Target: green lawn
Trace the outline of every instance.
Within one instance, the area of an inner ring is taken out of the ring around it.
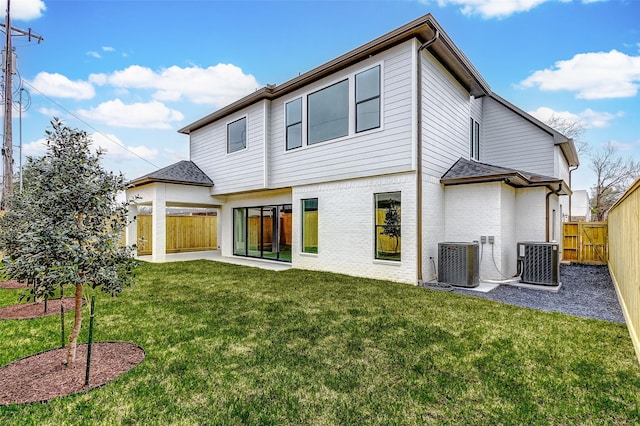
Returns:
[[[431,291],[409,285],[297,270],[278,272],[205,261],[167,264],[144,264],[137,270],[138,282],[115,299],[101,293],[97,296],[95,341],[132,341],[146,349],[146,360],[119,379],[88,393],[56,399],[44,404],[0,407],[0,425],[115,424],[275,424],[454,424],[469,425],[508,424],[619,425],[640,423],[640,371],[625,325],[524,309],[457,294]],[[59,345],[59,316],[33,320],[0,322],[0,365]],[[15,304],[18,291],[0,290],[0,306]],[[81,341],[86,341],[88,321],[86,314]],[[67,325],[71,326],[72,314],[67,313]]]

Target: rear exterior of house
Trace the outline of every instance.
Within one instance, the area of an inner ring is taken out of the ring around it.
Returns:
[[[484,80],[429,14],[369,43],[279,86],[268,86],[179,130],[190,137],[190,162],[213,182],[211,186],[182,182],[182,186],[197,191],[197,204],[218,207],[218,240],[222,256],[240,256],[292,263],[293,267],[414,283],[435,279],[439,242],[480,240],[480,236],[492,236],[493,244],[485,246],[479,272],[482,278],[498,279],[516,274],[516,242],[525,240],[546,241],[560,238],[560,194],[570,194],[568,167],[577,165],[574,143],[492,93]],[[135,179],[130,194],[147,193],[142,199],[160,213],[175,198],[186,205],[180,180],[143,179]],[[163,194],[159,206],[154,194]],[[130,230],[129,240],[137,238]]]

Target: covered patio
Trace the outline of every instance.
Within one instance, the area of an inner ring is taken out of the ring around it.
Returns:
[[[222,205],[220,201],[211,196],[211,189],[214,185],[212,180],[191,161],[181,161],[131,181],[126,195],[128,200],[134,200],[129,207],[129,215],[131,222],[126,231],[126,245],[145,244],[137,230],[137,219],[139,206],[150,206],[152,211],[151,242],[151,256],[140,256],[154,262],[162,262],[167,261],[167,239],[166,224],[168,207],[200,208],[217,209]]]

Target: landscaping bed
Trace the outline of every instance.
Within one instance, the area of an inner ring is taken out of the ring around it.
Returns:
[[[560,281],[562,285],[557,293],[546,291],[545,286],[541,286],[537,289],[524,288],[507,285],[503,285],[487,293],[483,293],[456,287],[455,292],[467,294],[509,304],[552,312],[561,312],[585,318],[591,318],[620,323],[624,323],[625,321],[607,266],[572,264],[561,264],[560,269]]]

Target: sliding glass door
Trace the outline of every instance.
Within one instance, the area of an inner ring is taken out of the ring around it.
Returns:
[[[269,259],[290,262],[291,258],[292,210],[290,204],[235,209],[233,214],[234,220],[233,228],[234,234],[234,255]]]

